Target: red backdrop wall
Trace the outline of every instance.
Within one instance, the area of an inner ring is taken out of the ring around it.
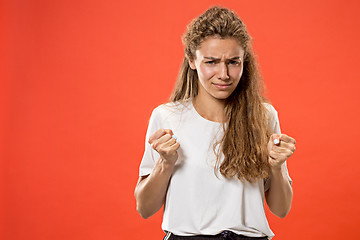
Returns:
[[[213,1],[117,1],[113,0],[69,1],[12,0],[0,2],[2,37],[1,42],[1,164],[0,199],[1,239],[10,240],[34,239],[38,240],[59,239],[77,240],[126,239],[162,239],[161,212],[145,221],[136,213],[133,192],[138,176],[138,167],[143,153],[145,132],[152,109],[169,98],[183,55],[183,49],[180,38],[190,20],[203,12],[211,5],[218,4],[234,9],[246,23],[251,34],[268,90],[268,96],[279,113],[282,131],[297,139],[297,152],[287,163],[294,182],[294,198],[292,210],[285,219],[279,219],[268,212],[270,225],[276,235],[275,239],[340,239],[354,239],[360,235],[359,174],[359,96],[360,16],[358,12],[360,5],[358,1],[342,0],[247,1],[243,0]]]

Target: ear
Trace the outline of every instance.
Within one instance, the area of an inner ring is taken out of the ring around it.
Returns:
[[[191,69],[196,70],[196,65],[195,67],[194,61],[190,60],[188,60],[189,65]]]

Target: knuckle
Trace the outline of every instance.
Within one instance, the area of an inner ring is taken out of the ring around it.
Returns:
[[[164,129],[164,133],[167,134],[172,134],[172,130],[170,129]]]
[[[287,152],[287,155],[290,156],[291,156],[293,152],[289,149]]]
[[[162,135],[164,130],[162,129],[160,129],[152,136],[156,135],[157,136],[161,136]]]
[[[164,153],[164,149],[162,145],[160,145],[157,147],[157,151],[161,153]]]
[[[176,140],[174,138],[170,138],[169,143],[171,144],[175,144]]]

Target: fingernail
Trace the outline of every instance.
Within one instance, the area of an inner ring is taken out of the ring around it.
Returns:
[[[274,144],[277,145],[280,143],[279,139],[274,139]]]
[[[173,137],[176,141],[177,139],[178,138],[174,135],[172,135],[172,139]]]

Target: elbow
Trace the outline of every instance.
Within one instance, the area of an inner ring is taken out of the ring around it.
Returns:
[[[149,218],[152,214],[149,213],[149,211],[147,211],[145,205],[144,207],[144,203],[141,200],[141,198],[139,198],[138,188],[135,189],[135,192],[134,196],[135,194],[136,204],[136,209],[138,213],[139,213],[141,217],[145,219]]]
[[[286,217],[288,213],[283,212],[285,213],[280,213],[274,214],[278,217],[281,218],[285,218]]]
[[[136,206],[136,210],[140,215],[141,217],[145,219],[149,218],[152,214],[150,214],[146,207],[145,207],[143,202],[139,200],[137,195],[135,191]]]
[[[266,194],[266,200],[268,204],[270,211],[276,216],[280,218],[284,218],[287,216],[291,209],[292,203],[292,191],[290,191],[289,194],[285,194],[285,196],[281,197],[278,196],[281,194],[278,194],[274,196],[274,192],[270,192],[273,194],[271,196],[269,191]]]
[[[275,212],[274,210],[273,214],[280,218],[285,218],[288,214],[290,211],[290,207],[286,209],[282,209],[281,211],[277,211]]]
[[[136,209],[138,213],[139,213],[142,218],[146,219],[150,217],[151,216],[153,215],[148,212],[143,208],[141,208],[138,204],[136,208]]]

